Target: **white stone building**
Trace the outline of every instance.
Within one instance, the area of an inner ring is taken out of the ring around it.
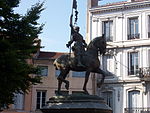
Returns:
[[[97,94],[105,98],[109,106],[111,106],[113,110],[113,113],[146,113],[150,112],[150,0],[131,0],[115,3],[110,3],[102,6],[98,0],[88,0],[87,19],[87,42],[96,37],[105,34],[105,37],[109,46],[107,46],[107,53],[104,57],[100,57],[101,61],[102,68],[110,73],[110,76],[106,76],[105,82],[101,88],[97,88]],[[97,75],[97,82],[100,79]]]

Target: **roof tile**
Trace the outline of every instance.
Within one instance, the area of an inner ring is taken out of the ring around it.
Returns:
[[[37,59],[55,59],[64,54],[68,54],[67,53],[55,52],[50,52],[40,51],[38,57],[37,55]]]

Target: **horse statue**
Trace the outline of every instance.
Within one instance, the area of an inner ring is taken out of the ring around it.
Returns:
[[[61,94],[61,86],[63,81],[65,83],[65,87],[68,91],[69,87],[69,81],[65,80],[66,77],[70,70],[75,71],[82,72],[80,71],[85,71],[85,79],[83,87],[84,92],[87,93],[88,93],[87,89],[86,88],[87,83],[89,78],[90,72],[101,74],[102,74],[102,78],[100,83],[103,84],[105,77],[106,73],[102,70],[100,68],[100,62],[98,57],[99,53],[99,51],[101,55],[105,54],[106,50],[106,42],[104,36],[99,36],[101,37],[97,37],[92,40],[87,47],[87,50],[86,50],[84,55],[83,55],[81,60],[84,65],[84,67],[77,67],[77,65],[75,57],[70,57],[70,55],[66,54],[61,56],[54,61],[54,65],[56,68],[56,69],[60,70],[60,74],[57,79],[58,79],[58,94]]]

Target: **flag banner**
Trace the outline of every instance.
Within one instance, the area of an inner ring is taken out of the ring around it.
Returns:
[[[73,0],[73,8],[76,9],[77,9],[77,1],[75,0]]]

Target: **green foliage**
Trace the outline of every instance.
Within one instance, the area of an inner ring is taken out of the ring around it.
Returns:
[[[18,7],[20,0],[0,0],[0,110],[4,105],[7,106],[13,103],[14,92],[15,93],[27,92],[29,89],[31,85],[39,83],[41,78],[37,76],[31,76],[31,74],[35,74],[39,71],[38,70],[37,68],[33,67],[33,65],[27,63],[27,59],[31,60],[33,56],[37,51],[40,48],[38,36],[41,32],[44,25],[40,24],[36,21],[40,18],[40,13],[45,9],[41,8],[43,7],[43,3],[39,3],[35,4],[24,16],[22,16],[16,12],[15,14],[13,8]]]

